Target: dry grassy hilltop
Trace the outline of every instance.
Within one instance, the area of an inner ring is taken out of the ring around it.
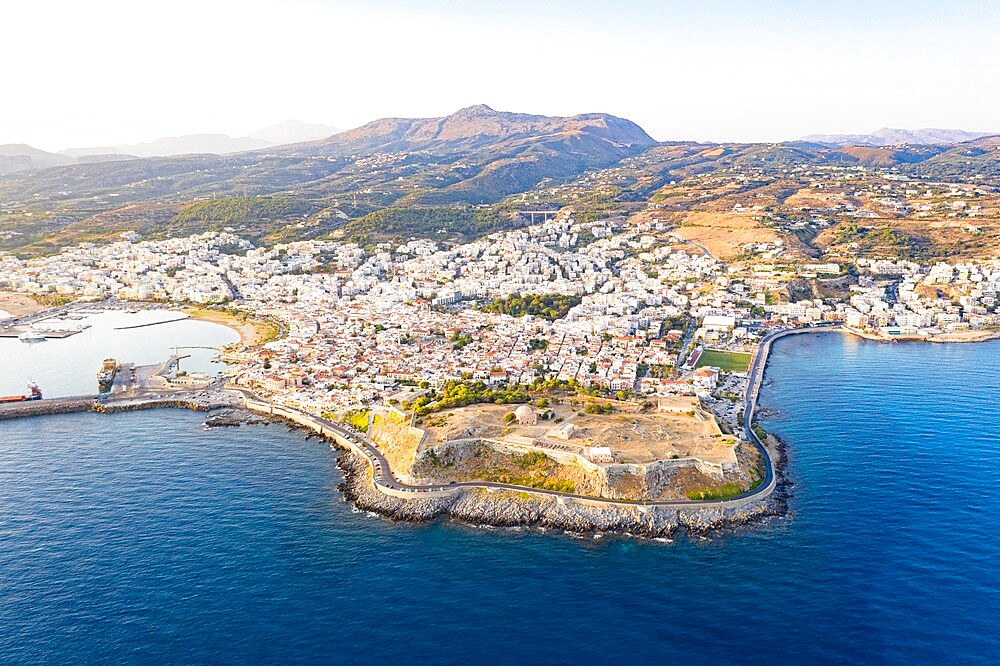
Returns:
[[[394,409],[376,408],[371,418],[370,438],[384,453],[398,476],[415,483],[485,480],[611,498],[643,500],[711,497],[735,494],[747,489],[761,477],[759,454],[755,449],[722,432],[714,416],[701,408],[696,398],[676,397],[643,404],[581,399],[542,399],[533,406],[481,404],[442,410],[424,416],[416,426],[410,426],[411,417]]]

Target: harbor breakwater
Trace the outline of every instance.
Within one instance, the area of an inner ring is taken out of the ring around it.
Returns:
[[[208,411],[233,406],[233,401],[224,399],[208,400],[172,396],[123,401],[110,401],[104,402],[96,400],[94,396],[76,396],[70,397],[7,404],[0,406],[0,421],[27,417],[91,411],[110,414],[119,412],[166,408],[180,408],[198,411]]]
[[[0,420],[6,420],[34,416],[60,414],[88,411],[92,409],[94,401],[94,396],[79,396],[75,397],[30,401],[5,404],[0,407]]]

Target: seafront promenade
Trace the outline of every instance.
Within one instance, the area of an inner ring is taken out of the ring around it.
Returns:
[[[309,429],[360,456],[367,461],[373,487],[386,495],[408,499],[430,495],[450,495],[465,489],[481,489],[489,492],[508,491],[555,498],[560,504],[579,503],[594,506],[630,506],[646,512],[657,508],[674,509],[734,508],[765,499],[774,492],[778,480],[772,454],[753,430],[753,418],[771,347],[776,340],[795,334],[837,331],[839,326],[819,326],[783,330],[767,334],[760,342],[749,369],[743,416],[744,435],[760,452],[764,466],[764,475],[759,484],[743,493],[729,498],[712,500],[631,500],[611,499],[494,482],[472,481],[417,485],[403,483],[397,478],[385,456],[363,436],[333,421],[272,402],[243,387],[215,385],[207,390],[187,391],[174,389],[158,391],[146,390],[138,394],[125,392],[102,398],[92,395],[76,396],[0,405],[0,420],[40,415],[88,411],[107,413],[156,408],[184,408],[202,411],[238,407],[274,418],[279,418]]]
[[[35,416],[91,411],[105,413],[164,408],[182,408],[204,411],[242,406],[253,412],[288,421],[308,429],[361,456],[367,461],[375,488],[386,495],[410,499],[428,494],[449,495],[464,489],[482,489],[492,492],[504,490],[556,498],[560,503],[578,502],[595,506],[629,506],[643,508],[663,508],[686,509],[713,507],[739,507],[751,501],[766,498],[775,488],[775,478],[772,459],[763,445],[756,442],[765,452],[766,476],[757,487],[738,496],[719,500],[686,500],[636,501],[609,499],[493,482],[464,482],[421,485],[405,484],[396,478],[387,459],[379,450],[358,434],[332,421],[267,401],[247,389],[228,387],[208,393],[166,393],[141,397],[100,400],[93,396],[75,396],[0,405],[0,421]]]
[[[815,327],[784,330],[769,334],[761,341],[750,367],[745,397],[746,405],[743,419],[746,436],[760,451],[764,465],[764,476],[758,485],[736,496],[714,500],[626,500],[603,498],[494,482],[474,481],[424,485],[407,484],[398,480],[385,456],[365,438],[333,421],[269,402],[248,389],[229,387],[243,395],[245,407],[251,411],[287,419],[332,439],[338,444],[360,455],[367,461],[374,486],[383,493],[398,497],[411,498],[417,493],[451,494],[463,488],[482,489],[492,492],[504,490],[556,498],[560,503],[574,502],[596,506],[629,506],[647,510],[658,508],[677,509],[732,508],[765,499],[774,492],[778,481],[773,458],[765,443],[760,440],[752,428],[753,416],[771,344],[776,340],[795,333],[823,332],[837,330],[836,326]]]

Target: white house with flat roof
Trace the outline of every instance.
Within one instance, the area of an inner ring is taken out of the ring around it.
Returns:
[[[703,319],[702,327],[709,331],[732,331],[735,327],[736,321],[735,316],[727,315],[708,315]]]

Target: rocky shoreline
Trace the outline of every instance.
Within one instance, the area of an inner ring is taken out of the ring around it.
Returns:
[[[618,534],[644,538],[672,538],[680,534],[702,536],[752,526],[787,513],[787,487],[782,475],[776,489],[769,497],[730,508],[711,507],[688,509],[618,505],[593,506],[579,501],[562,504],[553,497],[513,491],[488,492],[484,489],[462,489],[446,495],[399,497],[386,494],[375,487],[371,480],[367,459],[331,440],[326,441],[339,452],[337,464],[345,478],[338,486],[346,501],[359,510],[374,513],[395,522],[424,523],[440,520],[451,520],[473,526],[488,526],[500,528],[543,528],[579,534]],[[269,417],[235,408],[206,419],[206,425],[215,427],[274,422],[286,423],[291,429],[300,430],[309,438],[318,436],[313,431],[279,416]],[[771,435],[769,442],[779,472],[785,465],[784,442]]]
[[[782,473],[786,464],[786,445],[778,438],[769,434],[769,447],[774,457],[778,486],[768,497],[732,507],[683,508],[607,504],[598,506],[574,499],[561,503],[553,496],[506,490],[492,492],[479,488],[461,489],[449,494],[406,497],[389,495],[377,489],[371,481],[368,461],[356,453],[325,437],[329,444],[339,450],[338,465],[344,475],[344,481],[337,486],[347,500],[360,510],[373,512],[394,521],[416,523],[448,519],[472,525],[511,528],[535,527],[584,534],[615,533],[645,538],[670,538],[679,534],[706,535],[756,524],[768,519],[787,515],[789,483]],[[184,399],[164,399],[133,404],[94,405],[92,399],[68,402],[64,411],[92,410],[109,413],[154,408],[179,408],[214,412],[205,419],[205,427],[234,427],[284,422],[290,429],[301,430],[308,439],[321,436],[312,430],[282,417],[265,415],[221,404],[206,404]]]
[[[205,420],[204,425],[209,428],[220,427],[238,427],[242,425],[265,425],[271,422],[269,419],[242,408],[232,408],[223,410],[213,414]]]
[[[727,508],[711,507],[686,509],[633,505],[595,505],[571,499],[562,504],[553,496],[506,490],[491,492],[478,488],[461,489],[449,494],[406,497],[389,495],[376,488],[371,480],[368,461],[353,451],[325,437],[321,438],[339,450],[338,465],[345,479],[338,487],[347,501],[360,510],[373,512],[394,521],[415,523],[449,519],[475,526],[514,528],[539,527],[581,534],[616,533],[647,538],[669,538],[681,533],[701,535],[752,525],[787,513],[787,483],[780,474],[777,489],[768,497]],[[60,413],[64,411],[96,411],[108,413],[156,408],[179,408],[211,412],[204,421],[205,427],[235,427],[283,422],[291,429],[299,430],[309,439],[321,436],[312,430],[280,416],[264,415],[241,408],[220,404],[207,404],[180,398],[121,404],[94,404],[92,398],[52,403],[43,413]],[[770,447],[775,456],[776,472],[783,470],[785,464],[784,443],[774,436],[769,436]],[[16,416],[11,414],[0,414],[0,418]]]
[[[771,497],[732,508],[678,509],[621,505],[597,507],[579,502],[560,503],[554,498],[522,492],[507,491],[489,492],[484,489],[459,490],[450,495],[406,499],[387,495],[377,490],[369,480],[368,465],[364,459],[349,450],[342,450],[337,461],[346,479],[337,487],[349,502],[359,509],[376,513],[397,522],[421,523],[445,518],[472,525],[500,527],[538,527],[584,534],[599,533],[616,533],[647,538],[674,537],[680,533],[703,535],[754,524],[768,518],[784,515],[787,505],[783,497]]]

